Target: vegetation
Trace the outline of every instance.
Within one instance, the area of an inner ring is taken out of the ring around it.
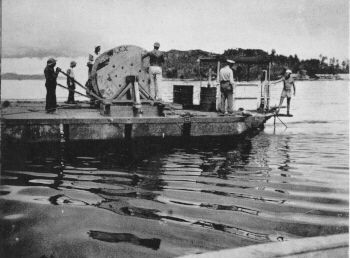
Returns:
[[[181,51],[177,50],[171,50],[165,53],[166,61],[163,67],[163,76],[169,78],[199,79],[201,77],[207,77],[210,66],[215,74],[216,68],[215,64],[202,64],[200,70],[198,60],[200,58],[219,56],[223,59],[233,59],[240,56],[248,57],[265,56],[272,56],[271,79],[277,79],[283,72],[287,68],[298,74],[302,77],[308,76],[312,78],[317,78],[317,74],[330,74],[349,73],[349,60],[345,60],[341,62],[337,59],[320,55],[318,59],[314,59],[300,60],[297,55],[283,56],[285,55],[278,55],[274,49],[269,53],[260,49],[228,49],[221,55],[200,50]],[[248,74],[248,65],[240,65],[241,71],[242,69],[243,79],[258,79],[262,69],[266,69],[266,67],[259,65],[250,65]]]

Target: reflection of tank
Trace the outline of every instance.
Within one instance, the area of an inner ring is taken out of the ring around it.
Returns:
[[[149,93],[149,82],[148,70],[149,64],[148,59],[142,61],[141,57],[145,50],[139,47],[131,45],[123,45],[105,52],[98,57],[93,65],[91,75],[94,91],[102,98],[110,100],[121,100],[126,99],[127,94],[131,88],[129,86],[130,82],[138,81],[138,84],[141,98],[150,98]]]

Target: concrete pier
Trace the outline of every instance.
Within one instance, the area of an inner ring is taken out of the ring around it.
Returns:
[[[55,114],[47,114],[44,110],[44,102],[14,102],[8,107],[2,109],[2,135],[3,139],[21,140],[28,141],[59,141],[63,135],[66,139],[73,140],[96,140],[117,139],[141,137],[168,137],[191,136],[220,136],[239,135],[251,130],[262,128],[266,120],[270,118],[273,114],[260,114],[255,112],[248,115],[241,112],[237,112],[231,115],[221,115],[215,112],[205,112],[193,110],[179,110],[171,109],[165,110],[163,116],[158,116],[158,111],[156,106],[150,105],[142,105],[143,112],[142,115],[134,116],[132,107],[125,105],[111,106],[111,116],[103,116],[98,109],[89,108],[89,104],[81,103],[77,105],[66,105],[63,103],[59,103],[60,106]]]

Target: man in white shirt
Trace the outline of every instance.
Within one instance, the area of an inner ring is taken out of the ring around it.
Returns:
[[[70,66],[70,67],[67,71],[68,76],[67,79],[67,84],[69,91],[68,99],[66,103],[71,104],[76,104],[75,100],[74,100],[75,82],[74,68],[75,68],[77,63],[75,61],[71,61]]]
[[[225,114],[229,113],[233,113],[233,103],[234,99],[233,97],[235,85],[232,68],[235,62],[231,60],[226,60],[226,64],[222,69],[221,67],[219,75],[220,85],[221,96],[220,111]],[[226,99],[227,101],[227,112],[226,109]]]

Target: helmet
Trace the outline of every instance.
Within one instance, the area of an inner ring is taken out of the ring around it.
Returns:
[[[70,64],[72,66],[76,66],[77,64],[77,62],[75,61],[71,61]]]
[[[156,42],[154,43],[154,47],[158,47],[159,48],[160,47],[160,43]]]
[[[292,74],[292,72],[289,68],[288,70],[287,68],[286,73]]]

